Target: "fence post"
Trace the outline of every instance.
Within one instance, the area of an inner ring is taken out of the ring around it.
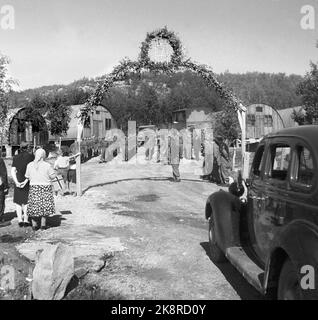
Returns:
[[[77,152],[79,153],[79,156],[76,157],[76,183],[77,195],[78,197],[82,196],[81,176],[81,138],[84,126],[83,122],[82,122],[80,113],[80,111],[78,115],[77,132],[77,142],[78,148]]]

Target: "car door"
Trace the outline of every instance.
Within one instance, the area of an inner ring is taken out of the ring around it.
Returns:
[[[263,196],[264,192],[264,177],[265,163],[267,148],[265,143],[261,143],[257,149],[254,157],[250,174],[249,188],[248,195],[248,208],[247,213],[249,241],[250,246],[257,256],[261,255],[258,249],[259,247],[258,241],[259,227],[259,218],[262,211],[262,204],[261,200]]]
[[[256,199],[257,204],[254,208],[254,224],[255,244],[254,248],[262,262],[265,263],[271,251],[274,241],[276,235],[286,222],[286,217],[287,213],[286,206],[289,198],[290,180],[290,175],[293,146],[292,141],[289,139],[276,137],[270,140],[267,148],[266,159],[266,163],[264,167],[263,186],[260,190],[259,195]]]
[[[317,178],[318,174],[317,163],[313,149],[306,142],[299,139],[295,139],[295,148],[292,165],[290,183],[290,195],[287,207],[287,216],[286,223],[294,219],[299,219],[309,221],[316,223],[317,219],[317,199],[315,196],[315,191],[317,184]]]

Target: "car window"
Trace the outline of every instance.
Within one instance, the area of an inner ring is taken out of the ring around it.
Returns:
[[[254,157],[253,164],[253,169],[252,171],[255,176],[260,176],[262,167],[262,164],[264,160],[264,153],[265,147],[266,146],[263,145],[259,146]]]
[[[314,171],[314,163],[313,158],[311,153],[306,147],[300,146],[297,149],[297,164],[295,177],[294,182],[310,187],[313,185]]]
[[[271,165],[269,175],[269,177],[274,179],[281,180],[283,181],[287,179],[287,175],[289,166],[291,161],[291,149],[289,146],[285,145],[273,145],[270,150],[271,150]]]

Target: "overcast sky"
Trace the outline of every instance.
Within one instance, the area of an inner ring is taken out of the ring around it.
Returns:
[[[318,50],[315,45],[318,38],[318,1],[312,0],[53,0],[0,0],[0,7],[5,4],[13,4],[15,11],[15,30],[0,30],[0,51],[10,57],[12,61],[10,71],[12,76],[20,82],[20,89],[32,88],[52,84],[66,84],[84,76],[93,77],[107,73],[125,56],[135,60],[138,55],[140,44],[144,39],[147,32],[165,26],[177,33],[185,48],[186,55],[197,62],[210,65],[217,74],[226,70],[243,73],[249,71],[276,72],[303,74],[308,71],[310,60],[318,62]],[[316,11],[316,22],[317,26],[315,30],[303,30],[300,25],[302,15],[300,11],[303,5],[313,5]]]

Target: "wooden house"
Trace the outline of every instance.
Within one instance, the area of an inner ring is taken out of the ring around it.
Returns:
[[[116,120],[114,118],[107,108],[103,106],[98,106],[89,116],[89,125],[84,128],[82,136],[82,139],[89,138],[105,138],[107,130],[117,128]],[[68,131],[61,138],[63,145],[71,145],[77,138],[77,133],[78,115],[81,109],[85,105],[73,105],[71,107],[72,111],[70,116],[71,118]],[[52,142],[59,140],[59,137],[55,137],[50,134],[49,137],[49,141]]]

